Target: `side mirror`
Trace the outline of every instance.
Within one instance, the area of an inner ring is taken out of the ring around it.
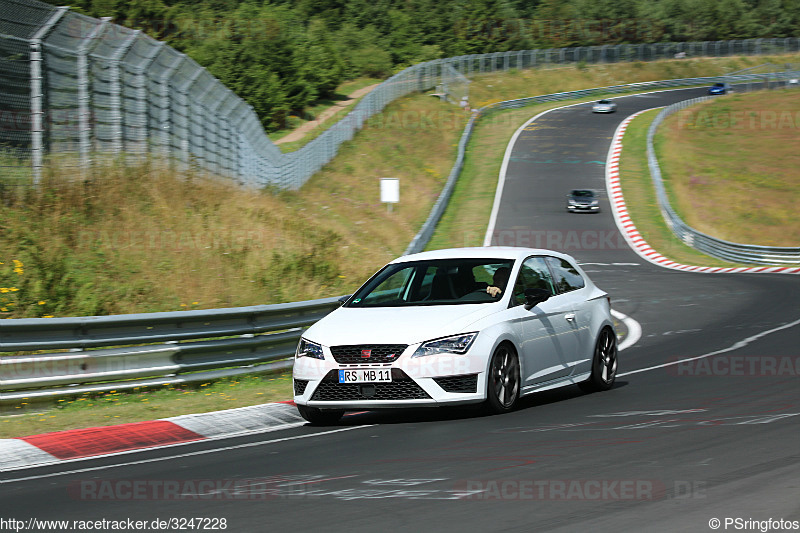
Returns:
[[[346,295],[339,298],[338,301],[340,305],[340,306],[344,305],[347,301],[352,295]]]
[[[549,299],[552,294],[549,290],[545,289],[535,288],[525,289],[525,301],[524,306],[526,310],[530,310],[535,306]]]

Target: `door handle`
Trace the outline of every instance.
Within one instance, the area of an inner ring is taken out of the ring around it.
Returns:
[[[576,314],[574,313],[569,313],[565,315],[565,318],[566,320],[571,322],[575,320],[576,316]]]

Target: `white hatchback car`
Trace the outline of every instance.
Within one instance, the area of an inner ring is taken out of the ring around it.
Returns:
[[[381,269],[339,307],[305,331],[298,345],[293,368],[294,400],[302,416],[313,424],[335,424],[346,410],[448,405],[484,402],[494,413],[512,410],[522,395],[576,383],[586,391],[607,390],[614,384],[617,368],[616,336],[607,293],[597,288],[570,256],[553,251],[512,247],[478,247],[430,251],[398,258]]]

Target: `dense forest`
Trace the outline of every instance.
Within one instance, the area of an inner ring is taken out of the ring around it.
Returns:
[[[119,24],[144,31],[192,57],[253,106],[268,130],[283,127],[288,113],[301,111],[309,104],[331,95],[340,82],[361,76],[384,77],[417,62],[458,55],[522,49],[630,43],[793,37],[800,35],[800,0],[180,0],[74,0],[72,9],[95,17],[109,16]],[[63,5],[62,0],[50,0],[54,4]]]

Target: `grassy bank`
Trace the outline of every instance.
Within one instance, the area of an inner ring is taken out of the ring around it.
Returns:
[[[114,164],[102,169],[85,182],[53,169],[40,191],[1,190],[4,208],[0,213],[0,316],[6,318],[99,315],[241,306],[304,300],[346,294],[384,263],[402,253],[427,215],[450,169],[464,119],[449,105],[422,94],[396,102],[359,133],[358,140],[343,144],[340,156],[315,175],[300,191],[269,192],[243,189],[226,180],[216,180],[196,175],[181,175],[155,165]],[[401,182],[401,201],[390,214],[379,200],[379,178],[396,176]],[[414,128],[409,121],[415,117],[435,117],[437,121]]]
[[[732,264],[706,255],[683,243],[666,224],[660,211],[648,167],[646,153],[646,141],[648,129],[652,121],[660,110],[651,110],[640,115],[630,122],[623,139],[623,149],[620,160],[620,183],[628,211],[638,230],[647,243],[664,256],[678,263],[705,266],[732,266]]]
[[[797,222],[796,207],[800,201],[800,168],[798,164],[798,146],[800,142],[800,89],[783,89],[725,96],[684,110],[667,118],[658,133],[656,140],[657,152],[672,205],[687,224],[707,234],[729,241],[770,246],[800,247],[800,226]]]

